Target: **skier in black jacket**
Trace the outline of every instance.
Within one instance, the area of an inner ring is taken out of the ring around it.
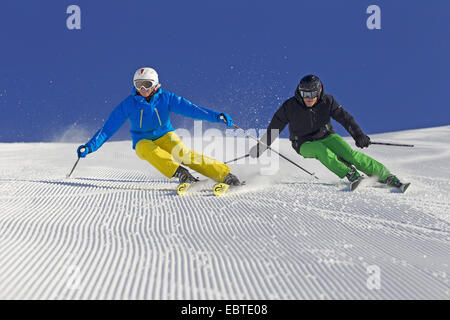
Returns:
[[[252,158],[259,157],[271,143],[275,140],[288,123],[289,125],[290,139],[294,150],[305,158],[316,158],[331,171],[341,178],[347,177],[350,182],[352,191],[363,180],[358,170],[369,176],[377,176],[380,182],[397,187],[402,187],[402,184],[396,176],[391,174],[385,166],[368,156],[351,148],[340,135],[336,134],[331,124],[330,117],[341,124],[350,134],[354,138],[357,147],[364,148],[370,146],[370,138],[365,135],[352,116],[330,95],[324,93],[323,84],[317,76],[309,75],[302,78],[295,91],[295,95],[284,102],[274,115],[265,135],[259,140],[265,144],[260,143],[250,149],[249,153]]]

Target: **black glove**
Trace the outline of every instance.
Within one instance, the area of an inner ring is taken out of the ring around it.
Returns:
[[[360,148],[364,148],[369,146],[370,144],[370,137],[362,133],[362,134],[357,135],[354,139],[356,143],[356,146]]]
[[[249,150],[249,155],[253,158],[257,158],[263,154],[266,149],[267,148],[259,143],[258,143]]]

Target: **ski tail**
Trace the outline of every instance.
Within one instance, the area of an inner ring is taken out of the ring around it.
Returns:
[[[213,191],[214,195],[218,196],[222,196],[226,194],[229,190],[230,189],[238,188],[244,185],[245,185],[245,180],[238,185],[231,185],[224,183],[218,183],[213,186]]]
[[[363,179],[363,177],[361,176],[359,177],[354,181],[350,184],[350,190],[352,191],[356,190],[358,186],[359,186]]]
[[[402,185],[400,187],[401,192],[404,193],[405,193],[408,188],[409,187],[411,183],[402,183]]]
[[[227,192],[230,187],[231,186],[225,183],[218,183],[213,186],[213,191],[214,195],[219,196],[221,196],[227,193]]]
[[[178,195],[182,195],[186,194],[192,183],[184,182],[186,183],[181,183],[177,188],[177,193]]]

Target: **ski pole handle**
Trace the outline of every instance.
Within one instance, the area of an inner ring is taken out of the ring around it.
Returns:
[[[85,146],[80,146],[77,150],[78,158],[83,157],[87,156],[86,155],[82,156],[82,152],[86,151],[87,149],[89,154],[89,149],[87,145],[83,145]]]
[[[406,144],[395,144],[391,143],[375,142],[370,142],[370,144],[381,145],[395,146],[410,147],[414,147],[414,145]]]

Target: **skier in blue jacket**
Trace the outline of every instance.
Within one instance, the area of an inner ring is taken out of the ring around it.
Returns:
[[[134,75],[134,87],[131,94],[126,98],[114,109],[101,129],[97,131],[87,143],[78,147],[77,154],[84,158],[88,154],[96,151],[111,137],[112,137],[128,118],[132,127],[130,131],[135,151],[139,158],[147,161],[168,178],[174,177],[179,179],[180,183],[197,181],[182,164],[186,165],[193,170],[216,181],[232,185],[239,185],[240,183],[237,177],[230,173],[230,167],[220,161],[212,159],[200,153],[187,148],[176,133],[170,121],[169,114],[173,112],[191,118],[213,122],[223,122],[231,128],[233,121],[229,115],[198,106],[183,98],[171,92],[161,90],[157,72],[151,68],[139,68]]]

